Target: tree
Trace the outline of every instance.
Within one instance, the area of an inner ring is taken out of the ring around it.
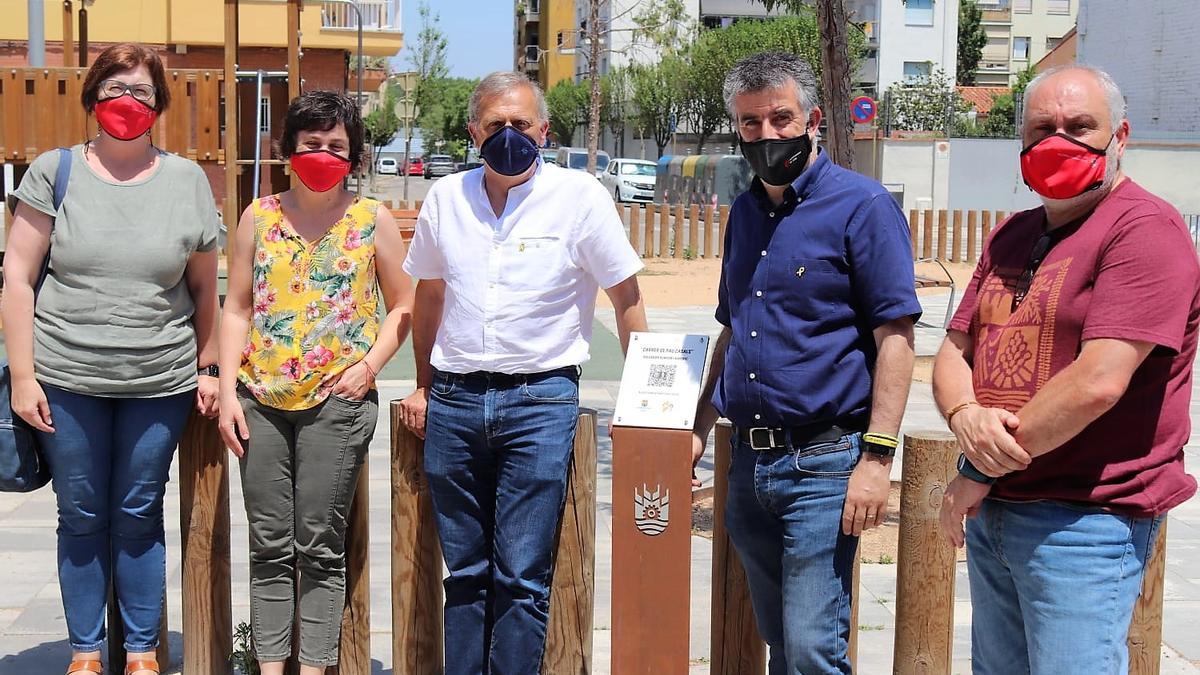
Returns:
[[[364,118],[365,141],[373,148],[373,156],[377,156],[381,148],[392,142],[400,128],[400,121],[389,106],[380,106],[375,109]]]
[[[929,75],[920,77],[912,81],[894,84],[887,92],[892,128],[903,131],[922,131],[947,133],[959,114],[966,113],[970,107],[955,90],[944,70],[938,68]]]
[[[982,14],[976,0],[961,0],[959,7],[956,72],[957,84],[972,87],[976,82],[976,71],[982,56],[982,51],[988,40],[986,32],[982,25]]]
[[[660,156],[672,135],[679,116],[681,83],[686,68],[678,57],[668,56],[654,64],[644,65],[636,64],[630,67],[632,103],[636,111],[637,124],[644,137],[648,134],[655,142]]]
[[[469,112],[469,99],[479,80],[464,78],[442,78],[422,85],[430,102],[422,107],[419,113],[423,139],[427,148],[444,140],[446,153],[458,158],[465,158],[465,150],[470,141],[470,137],[467,127]]]
[[[627,69],[618,67],[612,69],[602,77],[601,83],[602,95],[601,119],[603,126],[611,133],[615,143],[620,143],[620,147],[614,149],[621,155],[625,154],[623,145],[625,122],[631,111],[629,74]]]
[[[823,110],[828,124],[827,151],[832,161],[847,168],[853,168],[854,160],[853,133],[854,126],[850,115],[852,62],[847,27],[848,17],[843,0],[816,0],[817,20],[821,34],[821,75]],[[785,7],[795,14],[805,10],[805,0],[755,0],[770,10],[779,7]]]
[[[424,131],[428,129],[426,115],[432,113],[438,98],[441,81],[448,77],[449,72],[446,59],[448,41],[441,29],[439,15],[432,11],[427,0],[421,0],[418,9],[421,26],[415,43],[410,49],[408,59],[412,69],[418,74],[419,80],[416,95],[416,101],[419,108],[418,126]]]
[[[585,83],[577,83],[569,79],[564,79],[549,88],[545,95],[549,117],[550,129],[557,138],[560,145],[571,146],[575,132],[588,119],[589,109],[589,91]]]

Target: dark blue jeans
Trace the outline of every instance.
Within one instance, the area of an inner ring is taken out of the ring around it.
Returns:
[[[444,559],[450,576],[445,580],[445,654],[447,675],[524,675],[541,672],[557,531],[561,518],[578,414],[578,372],[573,368],[536,375],[507,376],[436,374],[429,399],[425,448],[425,468],[430,484]]]
[[[58,508],[58,573],[71,648],[83,652],[99,650],[104,642],[107,589],[112,579],[125,633],[125,649],[136,652],[152,651],[158,646],[165,578],[163,499],[172,458],[195,397],[194,391],[158,398],[106,398],[79,394],[44,385],[55,433],[36,432],[50,469]]]
[[[841,521],[848,480],[861,455],[860,435],[851,433],[833,442],[816,443],[783,451],[756,451],[734,437],[726,512],[727,529],[746,571],[759,632],[770,648],[769,675],[825,675],[851,672],[848,657],[853,566],[858,537],[842,534]]]

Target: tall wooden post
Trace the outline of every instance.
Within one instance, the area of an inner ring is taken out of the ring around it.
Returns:
[[[698,256],[705,258],[715,257],[716,247],[714,243],[715,234],[714,229],[714,218],[715,208],[710,204],[705,207],[702,221],[703,235],[703,252]]]
[[[922,258],[929,259],[933,257],[934,217],[934,210],[924,210],[924,218],[921,249],[922,249]]]
[[[961,210],[955,210],[953,213],[952,236],[952,245],[949,257],[949,260],[954,263],[959,262],[961,258],[962,238],[963,215]]]
[[[63,49],[62,62],[63,68],[69,68],[73,67],[75,54],[73,0],[63,0],[62,33],[62,43]]]
[[[293,100],[303,92],[303,83],[301,70],[300,29],[301,22],[300,13],[303,8],[302,0],[288,0],[287,29],[288,87],[289,100]]]
[[[1160,671],[1163,609],[1163,593],[1165,569],[1167,520],[1163,519],[1152,550],[1148,553],[1141,593],[1137,602],[1127,637],[1127,644],[1129,651],[1129,675],[1158,675]]]
[[[712,675],[739,675],[765,672],[767,647],[757,630],[747,578],[744,569],[728,535],[724,515],[728,494],[728,475],[732,457],[730,442],[731,424],[723,419],[716,427],[714,443],[713,538],[711,628],[710,654]]]
[[[183,569],[184,673],[230,673],[229,657],[232,649],[232,622],[230,566],[230,533],[228,451],[220,437],[216,421],[204,417],[193,411],[180,441],[179,462]]]
[[[955,472],[957,445],[954,436],[944,431],[924,431],[906,435],[903,456],[896,604],[896,625],[893,672],[899,675],[916,675],[951,672],[954,595],[955,549],[941,539],[938,529],[938,518],[944,493]]]
[[[992,211],[981,211],[981,245],[986,246],[992,227]]]
[[[728,205],[720,205],[718,209],[719,215],[719,233],[717,249],[719,257],[725,254],[723,249],[730,210]]]
[[[671,215],[670,206],[667,204],[661,204],[659,212],[659,244],[658,257],[662,258],[666,258],[670,257],[670,237],[671,227],[670,223]]]
[[[640,205],[635,204],[631,209],[628,230],[631,244],[637,254],[642,257],[642,237],[643,233],[641,225],[641,216],[643,209]]]
[[[942,260],[947,260],[947,210],[942,209],[938,211],[938,222],[937,226],[938,230],[937,241],[937,259]]]
[[[654,257],[654,215],[658,207],[653,204],[647,204],[645,212],[646,216],[644,226],[644,234],[643,238],[645,249],[645,257],[649,258]]]
[[[85,2],[81,4],[78,14],[79,20],[79,58],[78,63],[79,67],[84,68],[88,67],[88,52],[89,48],[88,31],[88,13]]]
[[[675,206],[674,221],[674,248],[672,257],[676,259],[682,259],[684,255],[685,229],[685,213],[683,204],[679,204]]]
[[[402,424],[400,401],[393,401],[390,406],[392,450],[391,463],[392,517],[391,537],[392,621],[392,654],[395,675],[440,675],[443,663],[443,606],[442,559],[429,486],[423,467],[424,444]]]
[[[691,257],[696,258],[700,257],[700,253],[701,239],[700,235],[702,227],[701,226],[699,205],[693,202],[689,209],[689,246]]]
[[[239,169],[238,162],[239,154],[238,131],[239,118],[238,109],[237,80],[236,76],[238,55],[239,27],[238,20],[238,0],[224,0],[224,87],[225,113],[224,153],[225,171],[225,195],[223,217],[228,234],[229,250],[232,251],[237,223],[240,216],[239,184],[238,179]]]
[[[917,258],[920,223],[919,217],[920,213],[917,209],[910,209],[909,214],[909,227],[913,258],[915,261]]]
[[[548,675],[588,675],[592,674],[595,563],[596,501],[596,411],[581,408],[577,426],[565,507],[559,528],[546,641],[542,672]]]
[[[345,597],[339,645],[339,664],[326,668],[326,675],[369,675],[372,671],[370,653],[369,524],[369,480],[368,459],[364,457],[349,515],[345,546],[345,564],[346,568]]]
[[[977,260],[977,248],[978,238],[977,229],[978,225],[977,212],[972,210],[967,212],[967,261],[974,264]]]

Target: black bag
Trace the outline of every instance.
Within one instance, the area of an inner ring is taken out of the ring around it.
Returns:
[[[6,358],[0,362],[0,492],[30,492],[47,484],[50,479],[49,469],[42,456],[34,432],[28,423],[13,413],[11,406],[11,376]],[[59,209],[65,196],[73,159],[69,149],[59,148],[59,163],[53,188],[53,199],[55,211]],[[49,260],[49,251],[46,252],[35,288],[35,298],[48,272]]]

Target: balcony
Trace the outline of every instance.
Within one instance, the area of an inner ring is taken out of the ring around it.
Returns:
[[[981,6],[981,15],[982,13],[981,23],[986,24],[994,24],[998,23],[1005,24],[1010,24],[1012,21],[1012,12],[1011,7],[1005,6],[988,9]]]
[[[524,20],[528,22],[534,22],[539,21],[540,8],[541,0],[523,0],[522,4]]]
[[[363,30],[378,32],[397,32],[401,30],[401,16],[399,10],[399,0],[358,0],[357,4],[362,14]],[[356,30],[358,26],[355,11],[347,4],[342,2],[322,1],[321,6],[322,30]]]

